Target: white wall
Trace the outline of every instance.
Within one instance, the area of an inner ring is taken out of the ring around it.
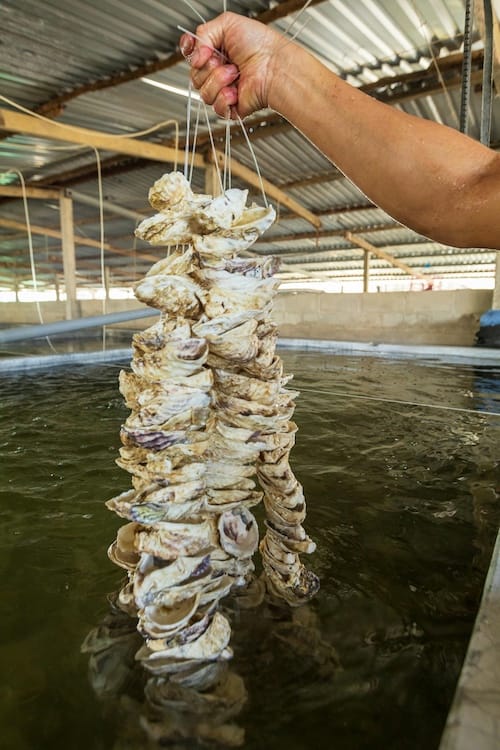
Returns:
[[[313,292],[281,293],[276,299],[274,316],[283,337],[311,338],[384,343],[452,345],[472,345],[479,326],[480,315],[492,307],[492,292],[488,290],[460,290],[454,291],[406,292],[357,294],[332,294]],[[0,308],[0,323],[12,325],[38,323],[34,303],[1,303]],[[45,323],[64,319],[64,302],[41,303]],[[109,300],[106,305],[107,312],[134,309],[143,306],[134,300]],[[102,314],[102,303],[98,301],[78,301],[79,314],[83,316]],[[153,322],[155,317],[119,324],[124,328],[144,329]]]

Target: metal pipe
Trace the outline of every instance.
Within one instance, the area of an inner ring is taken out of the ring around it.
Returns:
[[[460,131],[466,134],[469,134],[469,107],[471,87],[472,46],[473,36],[473,24],[474,0],[466,0],[464,28],[463,51],[462,82],[460,117]]]
[[[483,145],[490,146],[492,111],[493,89],[493,12],[491,0],[483,0],[484,12],[484,24],[485,26],[484,39],[483,83],[482,88],[481,113],[480,140]]]
[[[99,327],[116,323],[155,316],[160,314],[158,310],[151,308],[141,309],[134,310],[76,319],[72,320],[64,320],[42,325],[16,326],[16,328],[0,331],[0,345],[12,342],[60,334],[69,333],[88,328]]]

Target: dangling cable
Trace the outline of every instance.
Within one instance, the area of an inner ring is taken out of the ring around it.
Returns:
[[[21,171],[15,168],[12,168],[8,170],[17,174],[20,180],[22,191],[22,196],[27,233],[30,263],[32,280],[35,297],[35,304],[40,324],[43,325],[44,321],[40,303],[37,297],[38,293],[38,286],[35,263],[31,227],[28,204],[26,186],[24,177]],[[48,336],[45,336],[46,340],[49,346],[54,353],[58,353],[57,352]]]
[[[182,0],[193,12],[201,21],[202,23],[206,23],[205,19],[203,17],[191,3],[187,0]]]
[[[190,147],[189,143],[190,133],[191,108],[192,104],[192,83],[189,79],[188,92],[187,111],[186,130],[186,134],[184,154],[184,176],[187,181],[188,177],[189,157],[190,151]]]
[[[205,115],[207,123],[208,131],[212,149],[214,161],[218,178],[219,183],[221,192],[225,191],[224,190],[220,170],[218,162],[216,150],[209,118],[207,106],[204,104]]]
[[[264,185],[260,170],[255,153],[242,120],[238,114],[237,118],[243,133],[251,155],[253,160],[256,173],[258,177],[263,199],[266,208],[269,206],[265,192]]]
[[[106,300],[107,292],[105,272],[104,253],[104,218],[102,173],[100,156],[97,148],[92,147],[96,157],[98,189],[99,209],[100,243],[100,260],[101,282],[103,294],[102,303],[102,315],[106,314]],[[102,350],[105,351],[106,347],[106,326],[103,326],[102,333]]]
[[[224,183],[225,189],[232,189],[231,188],[232,184],[231,163],[231,123],[229,117],[226,121],[225,144],[225,157],[224,170],[225,174]],[[227,188],[226,187],[226,172],[227,174]]]
[[[199,127],[199,123],[201,108],[201,101],[198,101],[197,111],[195,124],[193,136],[192,149],[191,148],[192,154],[189,175],[189,184],[191,184],[193,176],[196,147]]]

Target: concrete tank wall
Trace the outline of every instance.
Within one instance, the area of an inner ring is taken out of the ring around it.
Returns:
[[[356,294],[332,294],[313,292],[282,293],[276,298],[274,316],[283,337],[328,339],[336,340],[401,344],[453,345],[462,346],[472,345],[479,326],[479,316],[492,306],[492,292],[488,290],[460,290],[454,291],[404,292]],[[38,322],[35,305],[31,303],[3,303],[0,307],[0,324],[5,325],[32,324]],[[64,319],[65,311],[64,302],[47,302],[41,304],[45,323]],[[103,304],[99,301],[78,301],[79,314],[83,316],[101,315]],[[134,309],[140,306],[136,300],[109,300],[106,304],[106,312]],[[117,327],[143,329],[155,321],[155,317],[121,324]]]

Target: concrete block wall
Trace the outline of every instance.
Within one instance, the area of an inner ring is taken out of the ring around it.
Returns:
[[[459,346],[473,345],[481,314],[491,307],[492,292],[488,290],[456,290],[448,291],[376,293],[356,294],[333,294],[309,292],[287,293],[280,294],[276,300],[274,316],[283,337],[328,339],[335,340],[398,344],[454,345]]]
[[[459,290],[453,291],[407,292],[352,294],[331,294],[315,292],[280,293],[275,301],[274,316],[282,337],[323,339],[396,344],[452,345],[461,346],[473,345],[481,314],[492,307],[492,292],[488,290]],[[34,324],[38,322],[35,305],[31,303],[1,303],[0,308],[0,325]],[[48,323],[65,318],[64,302],[42,302],[43,319]],[[79,316],[101,315],[103,304],[99,301],[78,301]],[[135,300],[109,300],[106,304],[106,312],[134,309],[141,305]],[[115,327],[143,329],[152,324],[155,317],[120,324]]]

